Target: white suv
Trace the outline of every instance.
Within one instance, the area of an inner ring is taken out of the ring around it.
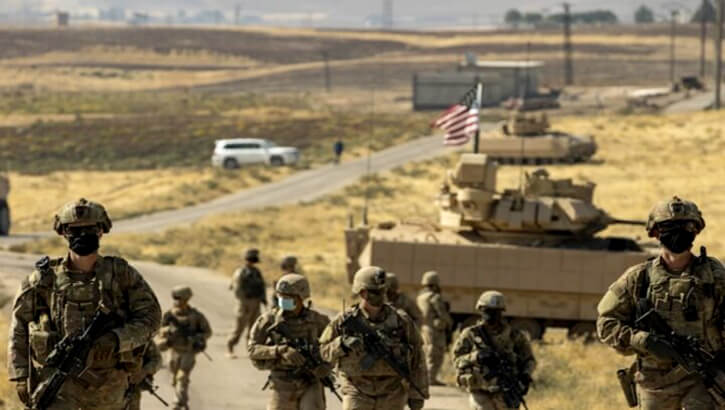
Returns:
[[[246,164],[264,163],[276,166],[296,164],[299,159],[299,152],[297,148],[291,147],[280,147],[270,141],[262,139],[246,139],[223,139],[215,141],[215,148],[212,157],[212,165],[219,166],[229,169],[236,168]]]

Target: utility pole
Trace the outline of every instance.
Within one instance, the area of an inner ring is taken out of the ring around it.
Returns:
[[[564,11],[563,21],[564,35],[564,42],[563,46],[565,59],[564,63],[565,85],[573,85],[574,81],[573,76],[572,45],[571,40],[571,22],[570,3],[563,3]]]
[[[392,30],[393,26],[393,0],[383,0],[382,22],[383,29],[388,30]]]
[[[707,1],[709,0],[703,0],[702,5],[700,11],[701,16],[700,23],[700,76],[703,80],[705,76],[706,48],[707,21],[705,12],[708,4]]]
[[[234,15],[235,17],[235,25],[240,25],[241,21],[241,8],[242,8],[241,4],[236,4],[235,7]]]
[[[324,70],[325,88],[328,93],[331,91],[331,77],[329,63],[329,56],[328,51],[324,50],[326,51],[322,51],[322,54],[324,62]]]
[[[670,61],[669,63],[670,67],[669,71],[670,77],[670,84],[674,86],[675,82],[675,54],[676,32],[676,22],[677,10],[671,10],[670,17]]]
[[[717,17],[715,35],[715,77],[714,79],[715,83],[715,95],[714,108],[719,110],[721,107],[721,84],[722,78],[721,74],[722,68],[722,42],[723,30],[724,0],[715,0],[716,4]]]

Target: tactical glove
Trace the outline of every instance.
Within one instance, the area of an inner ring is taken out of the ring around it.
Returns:
[[[284,365],[295,367],[299,367],[305,364],[306,360],[304,356],[292,347],[286,346],[279,351],[280,357],[280,363]]]
[[[21,402],[27,406],[30,406],[30,394],[28,390],[28,385],[26,379],[22,379],[15,382],[15,387],[19,398]]]
[[[678,356],[678,354],[672,346],[671,344],[666,341],[666,339],[656,336],[650,333],[645,339],[644,344],[645,350],[650,354],[660,359],[665,360],[673,360],[673,358]]]
[[[363,347],[362,339],[358,337],[354,336],[343,336],[341,344],[346,353],[349,353],[353,351],[361,351]]]
[[[408,402],[408,407],[412,410],[418,410],[423,409],[424,404],[424,400],[420,399],[409,399]]]
[[[100,366],[110,363],[114,360],[114,357],[117,352],[119,345],[118,337],[112,332],[108,332],[99,338],[94,344],[89,354],[88,361],[89,367]]]

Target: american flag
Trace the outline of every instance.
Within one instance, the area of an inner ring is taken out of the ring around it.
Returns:
[[[457,146],[466,144],[476,133],[479,129],[479,120],[478,116],[480,104],[479,97],[479,89],[482,85],[478,84],[465,93],[460,102],[447,109],[431,126],[445,131],[444,140],[445,145]]]

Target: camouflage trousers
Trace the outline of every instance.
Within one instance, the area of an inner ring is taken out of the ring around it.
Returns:
[[[288,382],[272,379],[271,383],[272,397],[267,406],[267,410],[324,410],[326,406],[323,386],[319,381],[312,384],[302,383]]]
[[[403,410],[407,403],[408,393],[401,383],[399,387],[391,392],[377,396],[371,396],[349,389],[343,389],[343,397],[342,410]]]
[[[250,298],[248,299],[242,299],[238,300],[238,308],[235,326],[227,343],[229,352],[232,352],[234,348],[238,343],[245,330],[247,330],[245,337],[246,341],[248,342],[250,330],[255,321],[260,315],[260,311],[261,299],[257,298]]]
[[[190,381],[190,374],[195,365],[195,352],[179,352],[172,349],[169,364],[169,369],[172,375],[172,383],[175,388],[175,394],[174,409],[188,409],[188,401],[189,399],[188,392]]]
[[[141,391],[137,389],[135,389],[129,398],[127,403],[126,410],[140,410],[141,408]]]
[[[659,388],[645,388],[638,384],[637,388],[640,409],[649,410],[714,410],[716,407],[713,399],[702,382],[694,377],[686,377],[686,378],[674,384]]]
[[[49,408],[49,410],[124,410],[126,403],[125,395],[128,387],[128,374],[122,370],[112,369],[108,369],[96,374],[103,379],[99,383],[99,387],[89,387],[74,380],[68,380],[61,389],[55,401]]]
[[[437,375],[442,365],[445,355],[447,347],[446,342],[446,336],[445,331],[434,329],[428,326],[422,326],[421,333],[424,345],[423,347],[428,371],[429,384],[434,384],[437,380]]]
[[[500,394],[484,392],[472,392],[469,397],[469,403],[472,410],[501,410],[510,409],[512,408],[507,406]]]

